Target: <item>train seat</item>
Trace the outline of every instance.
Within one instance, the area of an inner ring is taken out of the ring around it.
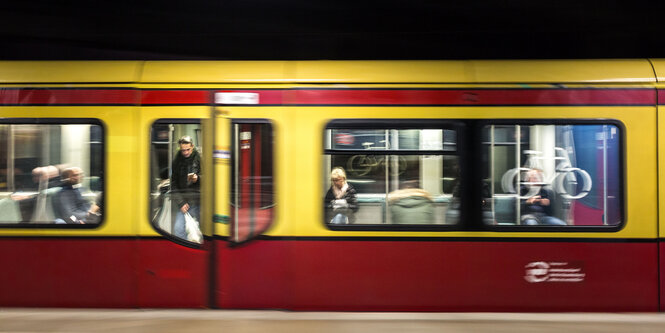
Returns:
[[[508,196],[494,196],[494,217],[498,225],[515,224],[517,220],[516,213],[516,197],[512,195]]]
[[[15,201],[8,197],[0,200],[0,221],[3,223],[18,223],[22,221],[22,217],[18,201]]]
[[[42,191],[38,194],[37,204],[34,209],[32,220],[34,222],[42,222],[47,221],[51,222],[55,221],[56,217],[54,211],[53,202],[53,198],[56,193],[60,191],[61,187],[52,187]],[[40,203],[42,199],[45,203],[41,204]]]
[[[53,199],[56,193],[60,191],[62,187],[53,187],[46,190],[45,189],[46,199],[45,212],[45,216],[48,221],[54,221],[56,218],[53,205]]]

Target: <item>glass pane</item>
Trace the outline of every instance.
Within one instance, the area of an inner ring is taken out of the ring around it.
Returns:
[[[485,150],[484,160],[488,167],[485,176],[490,187],[485,200],[490,201],[494,219],[491,223],[502,225],[539,225],[570,226],[615,225],[621,223],[620,130],[614,125],[514,125],[510,137],[521,137],[520,142],[509,142],[505,139],[507,126],[486,126],[483,131]]]
[[[0,197],[0,223],[75,224],[99,224],[102,218],[103,160],[103,130],[101,126],[93,124],[1,124],[0,129]]]
[[[231,239],[235,242],[243,242],[261,234],[270,227],[274,218],[275,205],[274,201],[273,176],[273,135],[271,123],[235,123],[233,127],[233,134],[232,139],[234,162],[232,169],[232,182],[231,198],[232,208]]]
[[[345,155],[329,155],[323,160],[326,167],[324,180],[326,191],[324,199],[325,222],[331,224],[355,224],[372,225],[411,224],[415,225],[452,224],[457,223],[459,215],[459,202],[453,206],[453,194],[458,189],[459,160],[457,156],[447,155]]]
[[[197,120],[190,123],[168,123],[158,122],[153,125],[151,136],[151,218],[154,225],[163,231],[181,239],[197,243],[202,242],[199,224],[200,218],[200,184],[202,180],[201,157],[203,153],[201,149],[200,125]]]

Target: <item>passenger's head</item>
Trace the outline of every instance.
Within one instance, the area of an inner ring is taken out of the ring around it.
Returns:
[[[82,180],[83,176],[83,172],[81,168],[75,167],[69,167],[71,168],[67,168],[62,171],[61,175],[63,182],[70,185],[74,185],[79,184]]]
[[[191,137],[189,136],[182,136],[178,142],[178,143],[180,147],[180,153],[181,153],[183,157],[187,158],[188,157],[192,154],[194,148],[193,147],[193,142]]]
[[[539,169],[530,169],[526,174],[526,181],[529,182],[542,182],[543,180],[543,174],[541,170]]]
[[[331,180],[333,184],[336,188],[340,188],[343,187],[346,182],[346,175],[344,169],[340,167],[336,167],[332,169],[331,174]]]

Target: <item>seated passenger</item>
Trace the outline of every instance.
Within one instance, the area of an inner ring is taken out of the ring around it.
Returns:
[[[388,201],[390,208],[392,224],[433,224],[435,220],[433,204],[433,199],[429,192],[423,189],[408,184],[406,188],[391,192],[388,196]]]
[[[523,199],[521,205],[521,216],[520,220],[522,225],[559,225],[563,226],[567,225],[565,222],[553,216],[551,203],[554,196],[553,191],[542,185],[527,184],[521,186],[521,195],[526,195],[531,192],[535,192],[535,194],[526,199]],[[542,172],[538,169],[533,169],[527,172],[527,182],[539,184],[543,182],[543,177]],[[540,187],[539,190],[533,187]]]
[[[331,187],[326,193],[324,201],[324,205],[326,212],[326,222],[332,224],[349,224],[355,222],[355,213],[358,209],[357,200],[357,194],[355,188],[346,182],[346,174],[343,168],[339,167],[335,167],[331,172],[331,179],[332,183]]]
[[[21,212],[23,222],[43,222],[48,220],[46,214],[47,208],[46,191],[57,187],[61,186],[60,171],[58,166],[49,165],[48,166],[37,167],[32,170],[32,184],[29,186],[12,194],[11,199],[18,202]]]
[[[61,186],[60,171],[56,166],[52,166],[37,167],[32,170],[32,178],[33,182],[31,185],[12,194],[12,199],[16,201],[28,199],[35,197],[37,193],[50,188]]]
[[[80,184],[83,176],[82,169],[75,167],[64,169],[61,175],[63,188],[55,195],[53,202],[56,219],[56,223],[79,224],[84,224],[87,216],[91,208],[91,203],[84,199],[80,190],[76,185]]]

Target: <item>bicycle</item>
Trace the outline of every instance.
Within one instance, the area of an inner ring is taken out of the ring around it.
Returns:
[[[364,176],[368,174],[376,168],[384,167],[388,156],[382,155],[379,156],[371,154],[369,155],[353,155],[347,162],[347,172],[356,176]],[[400,175],[406,171],[407,166],[407,162],[404,157],[397,155],[397,168],[390,168],[390,175]],[[362,144],[364,145],[366,150],[370,150],[373,143],[367,142]]]
[[[568,153],[565,149],[559,147],[555,147],[555,157],[550,158],[556,160],[555,173],[549,178],[539,182],[520,181],[515,177],[520,177],[523,172],[528,172],[532,170],[538,169],[538,160],[546,159],[548,158],[537,156],[542,154],[542,152],[531,150],[524,151],[528,156],[523,167],[515,168],[506,171],[502,177],[501,184],[505,193],[518,193],[514,184],[527,185],[529,190],[525,195],[518,194],[519,199],[527,199],[539,193],[541,186],[552,185],[555,192],[559,194],[566,199],[573,200],[582,198],[589,194],[592,187],[592,180],[588,172],[579,168],[572,166]],[[570,194],[566,188],[566,180],[568,180],[568,184],[576,186],[578,178],[577,174],[581,178],[583,185],[582,189],[576,194]]]

